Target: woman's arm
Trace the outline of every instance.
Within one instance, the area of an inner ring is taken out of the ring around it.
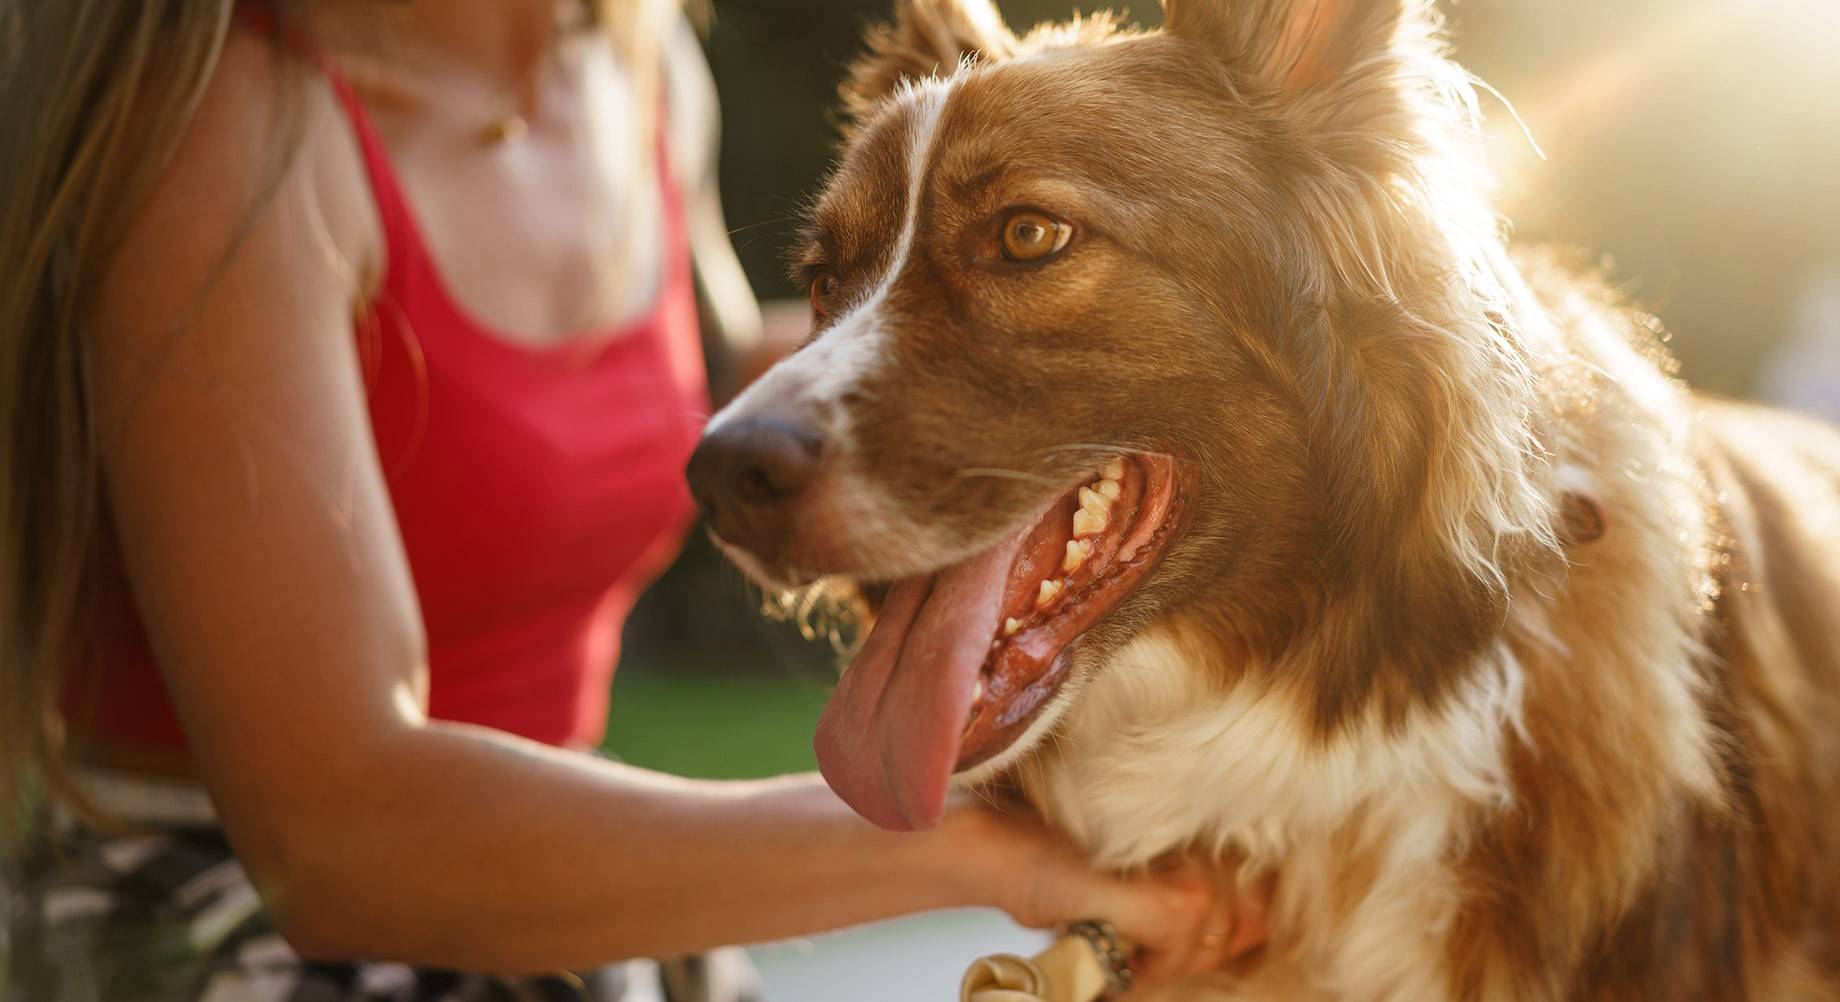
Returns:
[[[337,956],[374,952],[386,941],[392,954],[430,963],[517,969],[588,964],[630,955],[670,955],[715,945],[779,939],[932,908],[977,905],[999,907],[1036,926],[1096,912],[1179,955],[1159,957],[1155,974],[1192,967],[1202,927],[1231,928],[1231,917],[1217,912],[1210,887],[1179,879],[1138,888],[1091,875],[1073,852],[1039,832],[963,803],[939,829],[915,836],[884,832],[854,816],[814,774],[754,782],[691,781],[589,759],[478,728],[430,724],[376,748],[389,782],[364,784],[369,801],[344,832],[318,832],[335,843],[319,848],[291,883],[322,887],[328,909],[295,925],[311,949]]]
[[[235,38],[176,159],[119,253],[104,295],[95,371],[104,471],[132,590],[202,773],[240,856],[284,933],[304,952],[503,970],[546,969],[791,935],[923,908],[994,904],[1035,922],[1097,913],[1158,950],[1156,974],[1207,965],[1199,934],[1227,921],[1211,890],[1177,879],[1130,886],[1089,875],[1069,852],[1027,825],[968,808],[927,836],[891,836],[858,820],[811,778],[724,784],[680,780],[564,753],[484,729],[428,721],[426,649],[410,574],[372,442],[350,317],[359,275],[377,260],[380,239],[350,142],[323,86],[310,86],[304,147],[270,195],[262,175],[277,82],[262,41]]]
[[[705,329],[712,335],[705,339],[712,365],[712,394],[718,406],[792,351],[809,336],[812,325],[808,302],[802,297],[758,302],[731,241],[718,188],[719,117],[715,86],[697,38],[687,18],[680,18],[668,45],[666,62],[670,91],[672,159],[685,200],[685,212]]]
[[[729,237],[718,184],[720,125],[716,86],[689,18],[678,16],[664,41],[663,56],[668,111],[669,164],[682,197],[702,320],[714,378],[712,388],[720,401],[740,389],[740,365],[761,351],[765,330],[762,312]]]

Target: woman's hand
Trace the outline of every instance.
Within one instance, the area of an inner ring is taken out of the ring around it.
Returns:
[[[1020,807],[1003,812],[971,800],[953,806],[939,832],[948,842],[962,845],[963,858],[984,860],[991,869],[972,878],[986,881],[987,895],[1021,925],[1038,928],[1085,919],[1105,919],[1137,948],[1132,966],[1139,977],[1152,983],[1217,970],[1230,960],[1263,944],[1267,935],[1263,901],[1237,895],[1227,877],[1186,860],[1163,865],[1141,876],[1126,878],[1098,872],[1074,846]]]

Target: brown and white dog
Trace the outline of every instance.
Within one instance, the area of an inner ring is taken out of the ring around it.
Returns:
[[[1271,942],[1248,964],[1150,996],[1190,1000],[1840,1000],[1840,433],[1787,415],[1693,398],[1674,378],[1648,319],[1551,263],[1508,253],[1479,166],[1471,79],[1444,57],[1430,9],[1404,0],[1167,0],[1164,31],[1132,32],[1100,19],[1012,36],[986,0],[908,0],[845,85],[853,128],[797,258],[819,318],[811,340],[714,418],[688,472],[716,536],[735,560],[770,589],[841,578],[892,586],[818,729],[819,758],[833,787],[867,818],[894,829],[934,823],[950,786],[1007,780],[1103,863],[1125,868],[1201,852],[1244,881],[1271,881]]]

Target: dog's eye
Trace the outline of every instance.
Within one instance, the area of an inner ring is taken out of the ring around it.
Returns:
[[[828,269],[822,269],[813,276],[809,289],[810,302],[814,315],[821,319],[829,316],[825,303],[835,290],[837,282],[833,273]]]
[[[1063,249],[1071,239],[1073,227],[1037,211],[1025,210],[1011,215],[1004,224],[1001,240],[1002,253],[1006,260],[1021,263],[1041,261]]]

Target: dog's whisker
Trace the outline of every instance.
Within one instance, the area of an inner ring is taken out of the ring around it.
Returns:
[[[971,787],[971,792],[981,801],[994,811],[1001,812],[1002,807],[989,792],[987,787],[981,785]]]
[[[1094,452],[1103,454],[1130,455],[1157,458],[1180,463],[1180,458],[1170,453],[1114,443],[1064,443],[1045,447],[1042,452]]]
[[[1058,487],[1063,485],[1061,481],[1031,473],[1003,468],[966,468],[956,471],[956,476],[962,478],[976,478],[981,477],[1018,480],[1048,487]]]

